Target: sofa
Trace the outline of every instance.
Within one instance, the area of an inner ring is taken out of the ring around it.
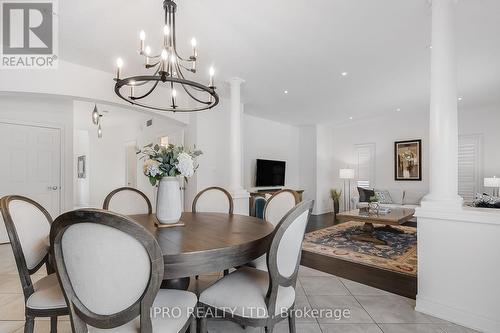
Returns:
[[[428,192],[422,192],[409,190],[395,189],[390,189],[386,190],[380,189],[372,189],[377,194],[381,194],[379,198],[379,202],[381,207],[397,208],[415,208],[419,207],[422,199]],[[360,208],[368,205],[368,202],[360,202],[360,198],[359,191],[364,190],[358,187],[358,195],[351,198],[351,208]]]

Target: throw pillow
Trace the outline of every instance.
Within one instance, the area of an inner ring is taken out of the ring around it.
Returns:
[[[375,196],[375,192],[373,189],[369,189],[358,187],[359,198],[359,202],[370,202],[370,198],[374,196]]]
[[[394,203],[390,194],[389,191],[385,190],[375,190],[375,195],[378,199],[379,203],[384,204],[392,204]]]

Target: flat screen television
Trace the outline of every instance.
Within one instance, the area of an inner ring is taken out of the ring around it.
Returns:
[[[284,161],[267,160],[261,159],[257,159],[256,176],[256,187],[273,186],[285,186],[285,172],[286,162]]]

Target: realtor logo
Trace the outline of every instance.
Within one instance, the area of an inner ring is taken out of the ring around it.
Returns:
[[[56,26],[55,5],[54,1],[35,1],[30,2],[18,1],[1,1],[1,7],[2,11],[1,15],[2,21],[2,51],[1,68],[55,68],[57,58],[55,50],[57,45],[55,38],[56,36]]]

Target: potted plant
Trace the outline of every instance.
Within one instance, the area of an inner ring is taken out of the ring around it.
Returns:
[[[334,215],[335,217],[338,212],[339,214],[340,199],[342,194],[342,190],[332,189],[330,191],[330,196],[333,202],[333,209]]]
[[[158,186],[157,194],[156,215],[159,222],[163,224],[174,224],[178,222],[181,216],[182,211],[180,186],[178,177],[181,176],[187,179],[193,176],[198,166],[194,160],[203,153],[199,150],[189,151],[181,146],[176,146],[171,144],[165,147],[157,145],[149,144],[144,147],[140,152],[145,160],[143,167],[143,172],[149,179],[151,185]]]

